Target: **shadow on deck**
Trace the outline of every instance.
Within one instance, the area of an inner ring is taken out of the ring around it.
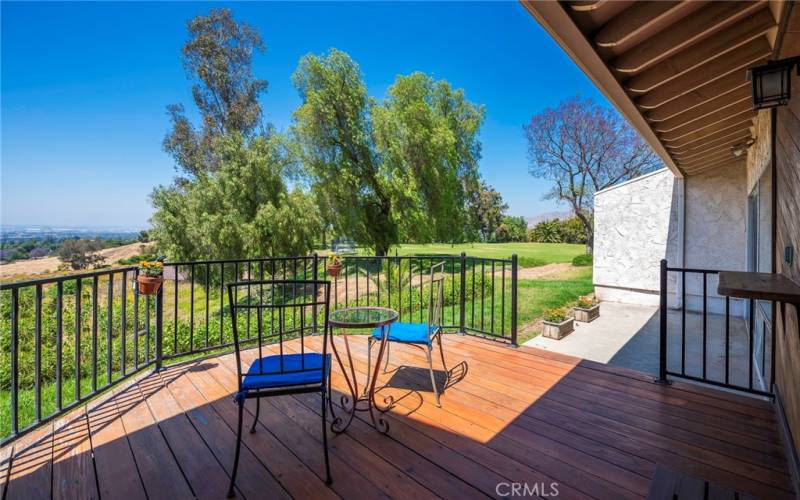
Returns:
[[[244,435],[237,494],[247,498],[497,497],[511,493],[511,483],[524,483],[541,494],[555,493],[564,498],[644,498],[658,465],[708,480],[716,485],[766,498],[792,498],[785,461],[770,403],[679,382],[668,388],[653,384],[649,375],[526,347],[513,349],[492,341],[447,334],[444,345],[451,376],[439,409],[435,405],[423,353],[394,345],[388,372],[380,376],[381,394],[394,396],[397,405],[387,414],[390,427],[387,437],[376,433],[362,413],[345,434],[330,438],[333,486],[323,484],[319,395],[300,395],[264,399],[258,432]],[[231,396],[236,384],[233,355],[225,355],[172,367],[144,377],[65,417],[25,436],[3,449],[4,498],[225,498],[235,442],[236,407]],[[366,340],[352,343],[355,370],[363,377],[366,370]],[[344,381],[334,369],[333,388],[342,390]],[[252,421],[254,408],[248,408],[245,425]],[[436,377],[441,385],[448,377],[441,370]],[[306,340],[319,350],[319,338]]]

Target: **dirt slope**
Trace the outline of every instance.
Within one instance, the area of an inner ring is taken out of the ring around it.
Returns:
[[[16,277],[42,275],[56,272],[62,264],[61,260],[57,257],[46,257],[39,259],[32,259],[6,264],[0,265],[0,279],[7,281],[12,281]],[[104,249],[98,252],[104,258],[103,263],[109,265],[117,265],[118,260],[126,258],[142,253],[144,245],[140,243],[135,243],[127,245]]]

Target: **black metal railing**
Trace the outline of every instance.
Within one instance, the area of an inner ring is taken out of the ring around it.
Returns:
[[[757,329],[756,319],[761,304],[753,300],[733,299],[738,312],[733,313],[731,296],[709,296],[709,282],[711,277],[718,275],[720,270],[669,267],[666,260],[662,260],[660,266],[659,351],[659,382],[666,382],[669,377],[677,377],[759,395],[771,396],[770,388],[774,379],[774,342],[771,323],[763,316]],[[677,304],[669,304],[670,275],[675,276],[672,289],[680,290],[673,295],[680,298]],[[710,297],[717,305],[712,308],[709,304]],[[687,292],[687,288],[694,288],[693,292]]]
[[[454,255],[394,256],[346,256],[339,277],[328,276],[325,257],[314,254],[306,256],[164,263],[164,283],[156,295],[140,295],[136,286],[136,266],[0,284],[0,445],[60,415],[115,384],[146,369],[162,367],[162,363],[232,349],[233,339],[226,285],[238,281],[274,279],[292,280],[331,279],[331,309],[361,305],[386,306],[397,310],[403,322],[426,322],[430,266],[445,261],[445,300],[441,325],[445,330],[496,338],[517,345],[517,258],[493,259]],[[241,342],[256,341],[258,322],[246,312],[236,319]],[[287,318],[287,322],[304,322],[309,318]]]

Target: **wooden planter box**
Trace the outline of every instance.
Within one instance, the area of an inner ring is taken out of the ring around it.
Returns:
[[[590,322],[599,317],[600,311],[600,303],[590,308],[583,308],[575,307],[573,308],[574,316],[575,320],[581,322]]]
[[[569,318],[560,323],[556,323],[545,321],[543,321],[542,333],[543,337],[559,340],[574,331],[574,318]]]

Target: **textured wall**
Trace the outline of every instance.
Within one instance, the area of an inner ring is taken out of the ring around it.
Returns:
[[[744,166],[715,169],[686,179],[685,246],[685,267],[693,268],[742,271],[746,270],[746,211],[747,205],[746,170]],[[702,306],[702,279],[698,276],[687,276],[687,307],[698,311]],[[718,281],[716,275],[709,275],[707,286],[709,299],[708,305],[710,311],[724,313],[724,299],[716,294]],[[738,315],[743,313],[743,301],[731,300],[732,313]]]
[[[675,178],[671,172],[665,169],[638,178],[597,193],[595,197],[595,236],[594,281],[598,297],[602,300],[641,303],[657,303],[659,286],[659,261],[666,257],[672,266],[678,264],[679,236],[680,180]]]
[[[800,285],[800,78],[793,76],[793,97],[788,106],[777,109],[776,143],[777,194],[776,211],[777,218],[776,259],[778,271]],[[797,310],[787,306],[785,319],[779,307],[776,322],[776,383],[780,391],[786,410],[786,414],[796,449],[800,452],[800,325]],[[795,257],[791,264],[784,261],[783,254],[785,246],[794,247]],[[800,25],[800,13],[798,13],[798,25]]]
[[[771,116],[769,110],[760,110],[755,121],[753,130],[755,137],[755,144],[747,150],[747,186],[746,191],[750,193],[769,166],[771,155]]]

